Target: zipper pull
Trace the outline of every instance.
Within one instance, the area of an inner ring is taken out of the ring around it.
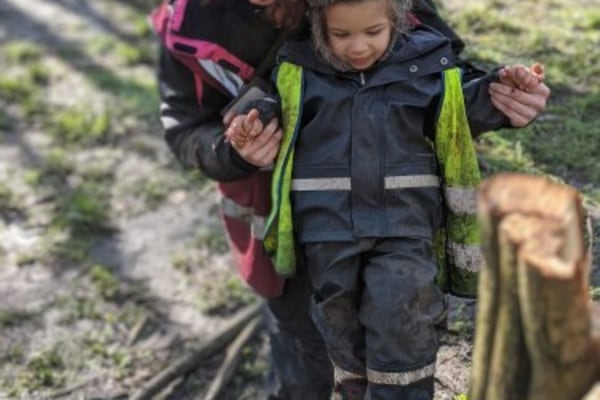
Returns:
[[[364,86],[366,82],[365,79],[364,74],[361,70],[360,75],[360,79],[361,85],[363,85]]]

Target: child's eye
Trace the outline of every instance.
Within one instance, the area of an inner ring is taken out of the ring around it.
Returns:
[[[382,29],[378,29],[376,30],[372,30],[365,32],[368,34],[366,35],[372,36],[376,36],[382,32]]]
[[[349,37],[349,34],[344,32],[334,32],[330,35],[336,38],[345,38]]]

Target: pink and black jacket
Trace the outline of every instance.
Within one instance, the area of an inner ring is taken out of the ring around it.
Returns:
[[[273,273],[271,263],[262,246],[264,219],[270,208],[269,192],[271,172],[263,171],[243,160],[224,139],[222,122],[220,112],[227,103],[238,94],[243,84],[249,81],[281,32],[273,27],[266,19],[262,9],[251,5],[247,0],[167,0],[151,14],[152,24],[161,41],[158,77],[161,100],[160,116],[165,132],[165,138],[172,151],[185,166],[200,169],[208,177],[219,182],[222,215],[229,238],[233,256],[244,279],[261,294],[270,297],[278,296],[283,291],[284,281]],[[429,0],[415,1],[415,17],[423,23],[430,25],[451,38],[456,53],[462,49],[462,41],[438,16],[434,7]],[[269,76],[263,76],[264,80],[269,81]]]
[[[242,85],[252,78],[257,67],[269,51],[280,32],[271,26],[265,18],[261,9],[250,5],[247,0],[214,0],[206,4],[198,0],[167,1],[154,11],[151,16],[153,26],[161,41],[158,76],[161,99],[160,113],[166,140],[173,152],[184,165],[201,169],[206,176],[219,182],[222,215],[229,238],[234,259],[246,281],[261,294],[272,298],[282,293],[284,281],[273,273],[270,260],[264,252],[261,241],[265,216],[269,210],[269,192],[271,172],[263,171],[243,160],[224,139],[220,111],[239,92]]]

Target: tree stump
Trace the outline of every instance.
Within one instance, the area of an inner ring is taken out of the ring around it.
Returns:
[[[485,264],[479,279],[475,343],[469,395],[469,400],[580,400],[600,378],[600,333],[598,328],[599,314],[590,299],[588,283],[592,249],[585,242],[584,234],[585,218],[581,198],[575,189],[542,177],[518,174],[502,174],[488,179],[481,184],[478,194],[478,213]]]

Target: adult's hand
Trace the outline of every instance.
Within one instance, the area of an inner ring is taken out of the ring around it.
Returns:
[[[540,83],[536,85],[527,91],[522,90],[511,85],[495,82],[491,83],[489,89],[492,103],[498,109],[508,118],[512,126],[517,127],[524,127],[533,121],[545,109],[547,101],[551,93],[550,89],[540,80],[544,80],[544,72],[542,67],[538,65],[534,65],[532,69],[539,77]]]

